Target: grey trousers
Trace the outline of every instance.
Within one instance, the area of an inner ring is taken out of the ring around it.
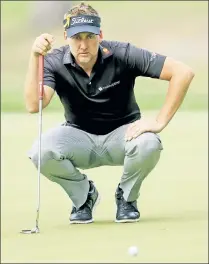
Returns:
[[[145,133],[130,141],[125,142],[125,133],[128,125],[124,125],[105,135],[96,135],[68,126],[61,126],[53,128],[42,134],[41,169],[41,173],[50,180],[59,184],[64,189],[75,206],[78,208],[85,203],[89,189],[89,183],[86,175],[82,174],[78,169],[87,169],[102,166],[123,166],[123,174],[120,181],[120,186],[124,193],[124,199],[127,201],[135,201],[139,196],[140,188],[144,179],[153,169],[159,160],[162,147],[161,141],[158,135],[150,132]],[[29,153],[29,157],[37,168],[38,164],[38,141],[36,141]]]

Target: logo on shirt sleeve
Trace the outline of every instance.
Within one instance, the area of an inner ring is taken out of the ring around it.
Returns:
[[[150,62],[152,61],[156,58],[157,54],[154,52],[151,53]]]

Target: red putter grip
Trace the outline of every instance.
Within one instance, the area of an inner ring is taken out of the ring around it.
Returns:
[[[39,99],[41,99],[42,101],[43,97],[43,91],[44,93],[43,84],[44,66],[44,57],[43,55],[39,55]]]

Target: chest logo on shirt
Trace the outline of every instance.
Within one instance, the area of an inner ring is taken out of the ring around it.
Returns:
[[[115,82],[106,86],[101,87],[101,86],[97,89],[100,91],[101,91],[105,89],[107,89],[111,87],[113,87],[121,83],[119,82],[121,81],[116,81],[118,82]]]

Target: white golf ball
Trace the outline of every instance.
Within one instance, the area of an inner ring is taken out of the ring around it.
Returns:
[[[128,253],[132,256],[137,256],[138,254],[138,248],[135,246],[131,246],[130,248],[129,246]]]

